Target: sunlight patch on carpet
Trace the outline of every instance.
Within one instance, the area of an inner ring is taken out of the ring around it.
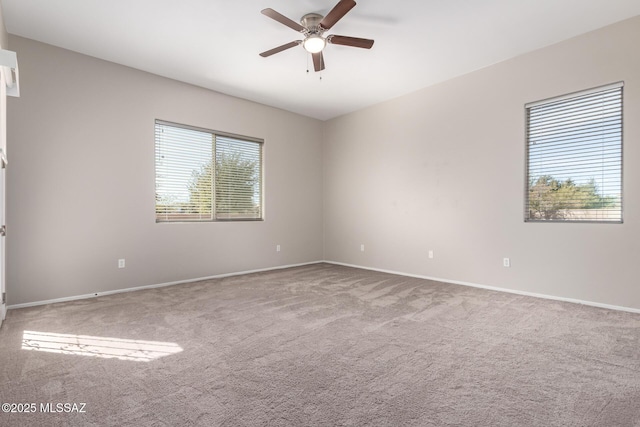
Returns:
[[[104,358],[116,358],[121,360],[149,362],[156,359],[183,351],[179,344],[168,342],[160,342],[79,335],[29,331],[23,331],[22,350],[31,350],[73,355],[88,356]]]

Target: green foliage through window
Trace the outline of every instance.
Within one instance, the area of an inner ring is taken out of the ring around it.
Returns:
[[[571,219],[572,215],[576,215],[584,210],[605,209],[613,208],[619,203],[618,199],[612,196],[602,196],[598,190],[594,179],[584,184],[576,184],[571,178],[561,182],[550,176],[545,175],[529,182],[529,213],[531,218],[543,220],[564,220]]]

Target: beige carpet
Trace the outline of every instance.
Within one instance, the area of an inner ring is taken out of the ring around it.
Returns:
[[[325,264],[315,265],[10,311],[0,333],[0,402],[36,404],[36,413],[0,413],[0,425],[23,426],[152,426],[546,426],[640,426],[640,315],[464,287]]]

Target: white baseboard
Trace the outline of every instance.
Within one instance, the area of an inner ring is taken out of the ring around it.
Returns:
[[[316,261],[237,272],[163,283],[130,288],[101,292],[33,302],[20,304],[10,305],[5,308],[0,308],[5,313],[0,313],[0,319],[4,318],[6,310],[24,308],[43,305],[84,299],[120,293],[170,286],[207,280],[282,269],[322,263],[338,265],[355,268],[429,280],[452,284],[533,297],[558,301],[567,302],[608,309],[636,313],[640,313],[640,309],[569,298],[503,288],[467,282],[409,273],[392,270],[382,269],[327,260]]]
[[[567,302],[608,309],[634,313],[640,313],[640,309],[636,308],[612,305],[589,301],[543,294],[484,285],[473,283],[420,275],[390,270],[369,267],[325,260],[325,263],[374,271],[392,274],[429,280],[458,285],[466,286],[514,294],[539,298],[551,300]]]
[[[245,271],[228,273],[204,277],[176,281],[142,286],[108,291],[98,292],[93,293],[60,298],[12,305],[7,306],[7,309],[17,309],[37,306],[56,303],[72,301],[97,297],[121,293],[176,285],[214,279],[241,275],[246,274],[276,270],[322,263],[325,261],[314,261],[304,263],[285,265]]]

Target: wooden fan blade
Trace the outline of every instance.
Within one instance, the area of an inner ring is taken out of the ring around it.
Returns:
[[[302,42],[298,41],[294,41],[289,43],[288,43],[272,49],[264,52],[260,53],[260,56],[265,57],[267,57],[285,50],[289,49],[298,45]]]
[[[321,71],[325,69],[325,65],[322,51],[317,53],[312,54],[312,55],[314,66],[315,71],[317,72]]]
[[[375,40],[352,37],[336,35],[331,35],[326,38],[328,43],[334,44],[355,47],[369,49],[373,46]]]
[[[340,0],[338,4],[321,20],[319,26],[326,30],[332,27],[347,13],[354,7],[356,6],[356,2],[353,0]]]
[[[305,28],[298,23],[290,19],[276,11],[270,8],[267,8],[261,11],[261,13],[266,16],[271,18],[278,22],[279,22],[299,32],[304,32]]]

